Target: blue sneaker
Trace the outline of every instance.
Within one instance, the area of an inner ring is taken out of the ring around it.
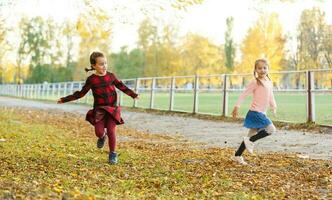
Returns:
[[[118,156],[116,152],[110,152],[109,155],[109,163],[112,164],[117,164],[118,162]]]
[[[105,143],[106,137],[106,133],[102,138],[98,138],[97,143],[97,148],[103,148]]]

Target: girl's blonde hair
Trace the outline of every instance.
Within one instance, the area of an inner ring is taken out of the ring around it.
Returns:
[[[259,77],[256,77],[256,69],[258,65],[259,62],[262,62],[269,67],[268,61],[265,59],[258,59],[255,61],[254,70],[254,76],[256,80],[258,85],[260,85],[264,86],[262,82],[260,82],[262,81],[257,78]],[[265,76],[267,76],[269,80],[271,80],[268,74]]]

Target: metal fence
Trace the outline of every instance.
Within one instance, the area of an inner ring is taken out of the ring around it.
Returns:
[[[237,98],[248,82],[253,78],[253,74],[221,74],[217,75],[176,76],[168,77],[150,77],[122,80],[126,85],[140,94],[140,100],[133,100],[121,92],[118,94],[118,104],[122,106],[138,107],[142,108],[208,114],[214,115],[229,116],[229,108],[233,107]],[[296,71],[273,72],[269,74],[274,83],[274,91],[278,106],[278,116],[271,118],[278,121],[299,122],[316,122],[321,124],[332,125],[332,69],[324,70]],[[63,82],[61,83],[25,84],[20,85],[8,84],[0,85],[0,95],[5,95],[31,99],[55,100],[81,89],[85,82]],[[94,101],[90,90],[86,96],[75,102],[90,104]],[[240,108],[240,114],[244,116],[248,108],[250,98]]]

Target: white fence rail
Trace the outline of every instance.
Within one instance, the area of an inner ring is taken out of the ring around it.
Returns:
[[[141,94],[141,99],[132,101],[128,98],[124,97],[123,93],[119,93],[119,98],[118,103],[123,106],[141,107],[151,109],[157,109],[173,111],[182,111],[192,113],[217,114],[224,116],[229,116],[230,96],[243,90],[246,84],[253,78],[253,74],[218,74],[220,75],[190,76],[156,77],[150,77],[131,79],[124,79],[123,82],[132,89]],[[327,70],[293,71],[270,73],[272,80],[279,80],[274,83],[274,93],[301,94],[305,99],[303,109],[305,109],[306,116],[302,122],[316,122],[315,99],[315,95],[319,95],[332,94],[332,69]],[[31,99],[54,100],[70,94],[82,88],[84,82],[63,82],[61,83],[25,84],[20,85],[10,84],[4,84],[0,85],[0,95],[5,95]],[[84,103],[90,103],[94,100],[90,91],[86,96],[75,102]],[[178,102],[175,107],[174,101]],[[284,121],[293,121],[286,119]],[[287,105],[287,99],[285,100]]]

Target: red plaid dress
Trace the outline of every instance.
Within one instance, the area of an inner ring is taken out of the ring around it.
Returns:
[[[82,97],[91,89],[94,97],[94,102],[93,109],[88,111],[86,115],[86,120],[90,122],[93,126],[97,122],[103,118],[106,112],[110,114],[116,122],[116,124],[123,124],[124,122],[121,116],[121,108],[117,104],[117,95],[115,87],[133,98],[137,97],[137,94],[127,87],[122,81],[117,79],[113,73],[107,72],[105,76],[100,76],[93,74],[88,77],[81,91],[77,91],[72,94],[62,98],[61,99],[63,103],[71,101],[76,100]]]

